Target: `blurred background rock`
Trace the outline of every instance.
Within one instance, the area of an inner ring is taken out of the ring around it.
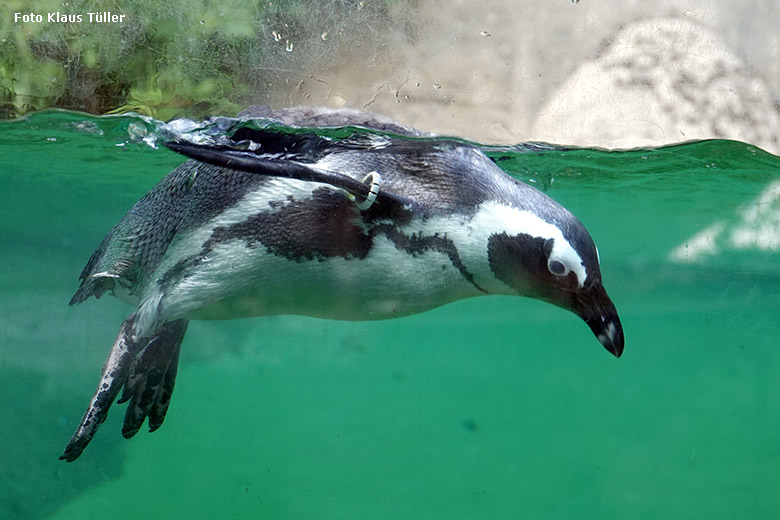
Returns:
[[[385,113],[428,131],[465,136],[482,141],[507,143],[530,140],[610,147],[634,147],[713,137],[739,139],[780,154],[780,39],[775,27],[780,27],[780,13],[769,0],[752,2],[631,0],[618,4],[593,1],[501,0],[487,4],[474,0],[442,1],[430,0],[419,2],[414,27],[405,41],[385,46],[379,54],[323,68],[293,87],[279,103],[351,104]]]

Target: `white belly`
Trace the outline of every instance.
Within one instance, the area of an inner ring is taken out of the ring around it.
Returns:
[[[248,215],[273,209],[272,202],[289,199],[304,200],[318,184],[291,180],[274,180],[260,192],[250,193],[236,206],[227,210],[208,223],[176,239],[140,297],[137,331],[143,335],[161,323],[175,319],[216,319],[281,314],[292,314],[349,320],[384,319],[417,313],[463,298],[485,294],[517,294],[494,276],[488,261],[487,246],[490,233],[527,227],[525,212],[488,202],[471,216],[445,215],[424,219],[418,218],[396,230],[408,237],[430,237],[435,235],[452,245],[450,252],[431,247],[409,252],[381,233],[373,237],[371,248],[363,258],[336,256],[295,261],[271,252],[263,244],[238,238],[216,243],[205,249],[215,229],[244,221]],[[195,258],[198,263],[178,269],[179,261]],[[175,280],[166,279],[175,270]]]
[[[170,318],[220,319],[275,314],[295,314],[347,320],[363,320],[382,319],[417,313],[458,299],[483,294],[457,270],[445,253],[433,250],[414,255],[399,249],[386,237],[376,237],[370,253],[362,259],[347,259],[340,257],[299,262],[271,254],[260,243],[251,248],[241,239],[218,245],[196,271],[164,294],[159,312]]]

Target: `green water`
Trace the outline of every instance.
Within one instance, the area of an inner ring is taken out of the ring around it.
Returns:
[[[421,315],[383,322],[346,323],[295,317],[192,323],[185,339],[174,401],[162,429],[125,440],[120,435],[123,408],[117,405],[83,456],[71,465],[57,460],[93,392],[106,354],[129,307],[109,297],[68,308],[80,270],[103,236],[134,202],[183,159],[178,155],[128,140],[134,117],[94,118],[75,113],[49,112],[0,126],[0,518],[268,518],[272,519],[523,518],[776,518],[780,510],[777,480],[780,470],[780,210],[780,159],[741,142],[711,141],[640,151],[486,149],[504,168],[541,187],[581,218],[599,245],[605,284],[621,315],[626,335],[626,354],[614,360],[576,316],[538,301],[489,296],[457,303]]]

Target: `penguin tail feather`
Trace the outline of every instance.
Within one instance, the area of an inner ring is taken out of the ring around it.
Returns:
[[[107,291],[112,289],[114,285],[114,279],[105,277],[101,278],[90,277],[89,279],[83,280],[81,285],[74,294],[69,302],[69,305],[76,305],[81,303],[92,296],[99,298]]]

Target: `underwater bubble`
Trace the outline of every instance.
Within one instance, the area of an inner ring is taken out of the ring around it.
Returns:
[[[129,136],[132,141],[138,141],[142,140],[147,137],[149,133],[147,127],[141,123],[137,122],[131,122],[127,128],[127,132]]]

